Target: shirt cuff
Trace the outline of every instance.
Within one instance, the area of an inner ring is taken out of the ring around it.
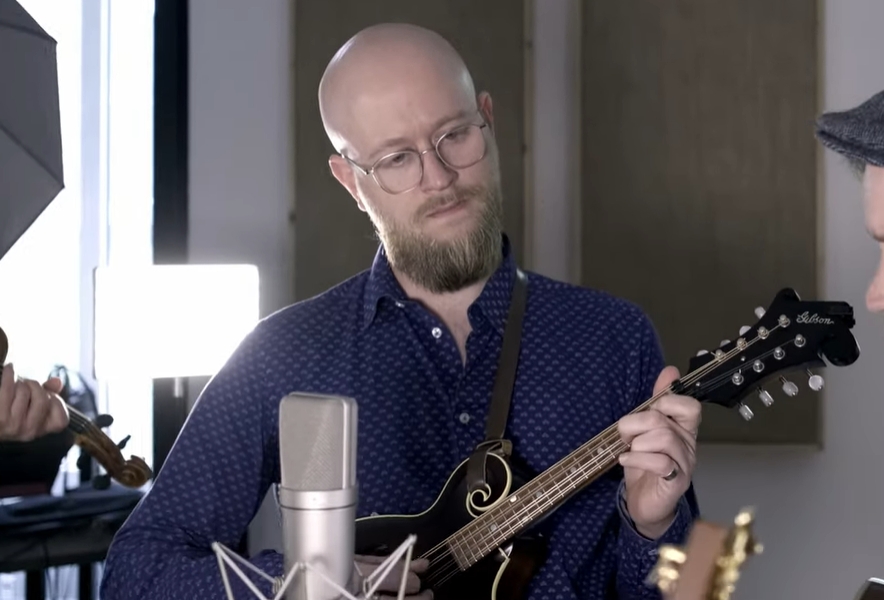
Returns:
[[[656,560],[658,553],[657,549],[659,545],[668,544],[680,545],[686,543],[687,535],[693,522],[691,511],[685,496],[683,494],[676,506],[675,518],[668,528],[661,537],[655,540],[648,538],[640,533],[628,512],[625,496],[625,483],[621,481],[617,493],[617,504],[623,526],[623,531],[621,535],[622,541],[626,546],[639,551],[647,552],[649,556]]]

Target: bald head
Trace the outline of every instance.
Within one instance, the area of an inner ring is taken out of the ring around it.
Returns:
[[[462,117],[462,113],[476,110],[476,94],[471,75],[459,54],[447,41],[435,32],[409,24],[380,24],[362,30],[349,40],[332,58],[322,78],[319,89],[319,104],[325,130],[336,150],[365,158],[385,139],[405,138],[440,121]]]

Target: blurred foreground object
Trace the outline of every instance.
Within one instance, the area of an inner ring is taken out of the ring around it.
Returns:
[[[855,600],[884,600],[884,580],[874,577],[867,580],[860,589],[855,597]]]
[[[763,547],[754,537],[752,530],[754,515],[752,508],[742,509],[735,519],[733,527],[729,530],[714,524],[699,520],[694,525],[684,548],[667,545],[660,546],[658,561],[649,577],[649,581],[657,586],[667,600],[729,600],[739,578],[741,568],[750,555],[762,553]]]
[[[56,48],[56,41],[44,31],[25,9],[14,0],[0,0],[0,91],[0,161],[0,260],[64,187]]]

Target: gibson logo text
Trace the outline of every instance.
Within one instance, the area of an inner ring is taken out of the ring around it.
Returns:
[[[830,325],[835,323],[832,319],[825,317],[821,317],[815,313],[811,316],[807,311],[797,316],[796,321],[797,323],[808,324],[823,324]]]

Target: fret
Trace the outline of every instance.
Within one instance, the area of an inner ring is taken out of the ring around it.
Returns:
[[[626,447],[619,438],[604,439],[612,434],[612,429],[599,433],[600,441],[591,441],[577,449],[521,488],[504,502],[481,516],[463,528],[459,534],[463,537],[458,542],[464,560],[472,565],[536,520],[565,501],[573,493],[616,460],[618,454]]]
[[[456,563],[461,570],[465,570],[468,565],[462,542],[457,539],[459,532],[458,532],[450,539],[447,545],[449,552],[454,559]]]

